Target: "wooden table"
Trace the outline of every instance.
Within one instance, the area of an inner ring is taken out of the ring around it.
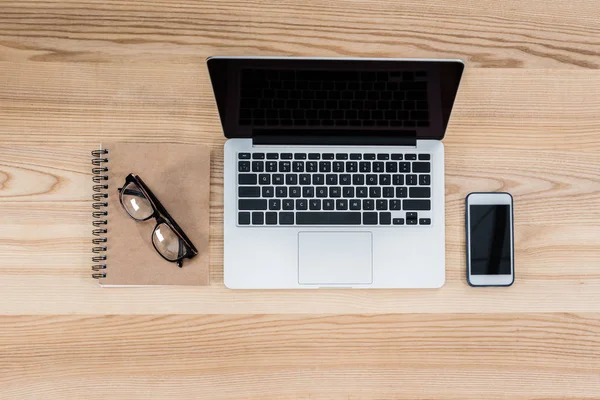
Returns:
[[[323,1],[238,2],[171,0],[85,2],[81,0],[9,1],[0,3],[0,399],[83,399],[181,398],[201,399],[363,399],[600,398],[600,8],[598,0],[576,1]],[[438,290],[231,291],[224,288],[222,262],[222,134],[205,65],[209,55],[264,55],[462,58],[468,64],[444,144],[446,148],[447,285]],[[211,227],[211,287],[101,289],[90,277],[90,150],[106,140],[208,144],[212,148]],[[510,288],[471,288],[465,283],[464,198],[469,191],[511,191],[515,200],[517,282]]]

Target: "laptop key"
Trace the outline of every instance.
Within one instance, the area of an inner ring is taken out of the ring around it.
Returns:
[[[392,154],[391,157],[392,160],[403,160],[403,154]]]
[[[317,172],[318,170],[318,163],[315,161],[310,161],[306,163],[306,172]]]
[[[366,184],[369,185],[377,185],[378,183],[377,175],[373,174],[370,174],[366,175]]]
[[[327,187],[321,186],[320,186],[316,188],[316,197],[321,198],[329,197],[328,196],[328,191]]]
[[[266,225],[276,225],[277,223],[277,213],[275,212],[267,212],[265,215],[265,221]]]
[[[374,172],[379,173],[384,172],[384,163],[380,161],[376,161],[378,162],[373,162],[373,167],[372,165],[373,171]]]
[[[349,201],[349,206],[350,210],[360,210],[361,208],[361,201],[356,199],[354,199]]]
[[[320,154],[316,153],[309,153],[308,155],[308,159],[311,160],[319,160],[321,158]]]
[[[324,175],[322,174],[314,174],[312,180],[313,178],[312,184],[315,185],[323,185],[324,183]]]
[[[348,154],[346,153],[337,153],[336,156],[336,160],[347,160],[348,158]]]
[[[293,210],[294,208],[294,201],[290,199],[286,199],[282,201],[282,209],[285,210]]]
[[[352,184],[352,179],[350,174],[341,174],[339,177],[339,184],[344,186],[348,186]]]
[[[326,175],[326,184],[329,185],[337,185],[338,183],[338,178],[337,174],[330,174]]]
[[[315,193],[314,187],[310,186],[312,187],[303,187],[302,192],[302,196],[305,198],[310,198],[314,197]]]
[[[407,219],[406,221],[407,225],[417,225],[418,220],[416,219]]]
[[[419,220],[419,224],[422,225],[431,225],[431,219],[429,218],[422,218],[420,219]]]
[[[331,172],[331,162],[329,161],[321,161],[319,164],[319,172],[323,172],[328,173],[326,172]]]
[[[289,161],[280,161],[279,164],[279,172],[291,172],[291,162]],[[283,157],[283,154],[282,155]]]
[[[403,218],[394,218],[393,220],[393,224],[396,225],[404,225],[404,221],[405,222]]]
[[[350,161],[346,162],[346,171],[349,172],[357,172],[358,170],[358,162],[354,161]]]
[[[295,203],[296,209],[297,210],[307,210],[308,206],[308,200],[306,199],[297,199]]]
[[[369,197],[372,198],[380,198],[381,196],[381,188],[379,187],[370,187],[369,190]]]
[[[310,210],[320,210],[321,208],[321,200],[319,199],[313,199],[309,200],[309,206]],[[333,201],[329,200],[325,200],[324,202],[329,201],[333,204]],[[325,205],[324,203],[323,205]],[[331,209],[333,209],[332,207]]]
[[[238,200],[238,209],[241,210],[266,210],[267,208],[267,200],[263,199],[242,199]]]
[[[414,162],[412,166],[412,171],[418,173],[429,173],[430,171],[430,163],[428,162]]]
[[[265,154],[263,153],[253,153],[252,155],[252,159],[261,160],[265,158]]]
[[[374,210],[374,200],[363,200],[363,202],[362,206],[364,210]]]
[[[276,153],[267,153],[266,158],[270,160],[275,160],[279,158],[279,155]]]
[[[379,210],[387,210],[388,208],[388,201],[386,200],[377,200],[376,203],[376,209]]]
[[[378,217],[376,212],[367,212],[363,213],[363,224],[366,225],[376,225],[377,223]]]
[[[403,186],[401,187],[397,187],[396,190],[396,197],[399,198],[406,198],[408,194],[407,188]]]
[[[243,185],[253,185],[257,184],[257,175],[255,174],[239,174],[238,177],[238,184]]]
[[[253,161],[252,164],[252,172],[263,172],[264,170],[264,162],[262,161]]]
[[[376,158],[375,154],[369,153],[368,154],[364,154],[364,159],[367,160],[375,160]]]
[[[410,163],[408,162],[400,162],[398,166],[399,167],[398,170],[400,172],[410,172]]]
[[[419,154],[418,157],[419,160],[430,160],[430,154]]]
[[[310,185],[311,183],[311,175],[309,174],[300,174],[299,177],[299,181],[300,185]]]
[[[343,197],[346,198],[353,198],[354,196],[354,187],[344,187],[343,190]]]
[[[297,174],[287,174],[286,177],[286,184],[291,185],[296,185],[298,176]]]
[[[281,200],[279,199],[271,199],[273,200],[269,200],[269,210],[280,210],[281,208]]]
[[[250,223],[250,212],[239,212],[238,215],[238,224],[241,225],[249,225]]]
[[[401,200],[390,200],[389,203],[389,209],[394,211],[401,210]]]
[[[406,218],[409,219],[417,219],[418,217],[418,213],[416,212],[407,212],[406,214]]]
[[[341,188],[337,186],[335,186],[329,188],[329,197],[333,198],[337,198],[341,197]]]
[[[322,154],[322,159],[325,160],[333,160],[334,158],[334,154],[332,153],[326,153]]]
[[[334,200],[330,199],[325,199],[327,200],[323,200],[322,206],[323,204],[323,210],[334,210],[335,206],[335,204]]]
[[[431,196],[431,191],[429,187],[413,187],[409,188],[409,197],[412,198],[430,198]]]
[[[292,167],[293,172],[304,172],[304,162],[300,161],[294,161]]]
[[[260,197],[260,187],[256,186],[242,186],[238,187],[238,197],[242,198],[255,197]]]
[[[265,198],[269,198],[274,197],[274,187],[270,186],[266,186],[262,187],[262,197]]]
[[[298,186],[292,186],[290,187],[289,188],[289,196],[295,198],[301,197],[301,188]]]
[[[293,157],[292,153],[281,153],[280,155],[280,159],[292,159]]]
[[[379,177],[379,184],[383,186],[390,185],[391,183],[391,175],[387,174],[381,174]]]
[[[340,200],[336,200],[336,210],[347,210],[348,208],[348,200],[342,199],[338,199]]]
[[[271,178],[270,174],[260,174],[259,177],[258,181],[260,185],[266,185],[270,184],[271,180]]]
[[[263,212],[252,212],[252,224],[255,225],[263,225],[264,223],[264,216]]]
[[[394,173],[397,172],[398,164],[397,162],[386,162],[386,172],[390,173]]]
[[[392,187],[384,187],[383,190],[383,197],[386,198],[393,198],[394,196],[394,188]]]
[[[405,160],[416,160],[416,154],[406,154],[405,156]]]
[[[379,213],[379,221],[380,225],[390,225],[391,223],[391,213],[387,212],[381,212],[383,213]]]
[[[277,172],[277,162],[275,161],[267,161],[265,164],[265,170],[268,172]]]
[[[427,186],[431,184],[430,177],[430,175],[420,175],[419,178],[419,185]]]
[[[360,172],[371,172],[371,163],[369,162],[364,162],[364,161],[359,163],[359,168]]]
[[[356,190],[356,197],[360,198],[364,198],[368,197],[368,188],[363,186],[361,187],[357,187]]]
[[[413,210],[417,211],[424,210],[430,210],[431,208],[431,201],[429,200],[414,200],[410,199],[412,200],[403,200],[403,209],[406,210]]]
[[[305,153],[295,153],[294,155],[294,159],[299,160],[305,160],[307,156]]]
[[[251,165],[249,161],[240,161],[238,164],[238,171],[241,172],[250,172],[251,170]]]
[[[299,225],[360,225],[361,221],[361,212],[298,212],[296,215],[296,224]]]
[[[334,163],[333,161],[333,171],[336,172],[341,173],[339,172],[344,172],[344,162],[339,161],[335,161]]]
[[[353,177],[353,184],[356,186],[365,184],[365,176],[362,174],[354,174]]]
[[[280,185],[284,184],[284,175],[282,174],[273,174],[272,177],[272,183],[275,185]]]
[[[279,224],[282,225],[293,225],[294,223],[294,213],[292,212],[280,212],[279,215]]]
[[[362,158],[362,154],[354,153],[352,154],[350,154],[350,160],[361,160]]]
[[[406,184],[409,185],[417,185],[417,176],[418,175],[410,174],[406,176]]]
[[[238,153],[238,159],[250,159],[251,157],[250,153]]]
[[[280,186],[276,187],[276,197],[281,198],[287,197],[288,192],[287,187],[283,186]]]

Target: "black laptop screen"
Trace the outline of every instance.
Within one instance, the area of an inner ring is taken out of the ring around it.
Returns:
[[[443,139],[463,70],[463,63],[456,61],[416,61],[359,59],[231,58],[216,57],[208,60],[209,71],[225,136],[229,138],[252,137],[252,133],[258,130],[284,135],[289,132],[305,132],[311,130],[349,132],[362,135],[370,131],[402,132],[407,131],[416,132],[417,139]]]

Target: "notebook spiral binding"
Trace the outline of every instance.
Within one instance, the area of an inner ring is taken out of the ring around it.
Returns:
[[[108,212],[106,211],[108,194],[108,186],[107,181],[109,177],[105,174],[108,170],[107,164],[109,159],[105,156],[109,153],[107,149],[91,151],[93,168],[92,169],[94,186],[93,187],[94,194],[92,196],[93,202],[92,206],[94,210],[92,213],[93,221],[92,223],[95,228],[91,231],[95,237],[91,240],[93,245],[92,249],[93,255],[92,260],[93,264],[91,268],[94,272],[91,277],[98,279],[106,277],[106,245],[107,239],[104,235],[108,232],[106,226],[108,222],[106,218]]]

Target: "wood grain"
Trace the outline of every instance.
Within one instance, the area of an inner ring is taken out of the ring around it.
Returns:
[[[507,2],[503,5],[491,0],[467,0],[444,2],[434,0],[418,1],[368,0],[330,1],[325,0],[264,2],[253,0],[236,2],[152,0],[141,2],[105,1],[102,5],[80,0],[55,1],[3,2],[0,18],[1,54],[13,60],[90,62],[159,61],[202,63],[206,55],[238,54],[344,56],[349,54],[366,57],[465,58],[475,66],[492,67],[523,67],[598,68],[600,51],[598,9],[596,0]]]
[[[483,316],[470,314],[315,316],[266,316],[262,315],[214,316],[119,316],[1,317],[3,332],[0,339],[0,383],[7,398],[21,398],[41,393],[45,399],[84,398],[93,399],[172,398],[175,392],[177,398],[243,399],[480,399],[523,398],[563,399],[568,398],[595,398],[600,388],[600,321],[597,314],[521,314]]]
[[[311,0],[303,2],[152,0],[134,1],[2,1],[0,10],[0,399],[69,399],[198,398],[211,399],[529,399],[600,398],[600,101],[600,3],[594,0],[562,1],[473,1]],[[224,141],[204,60],[211,55],[266,55],[461,58],[468,64],[444,143],[446,158],[446,285],[438,290],[231,291],[223,287],[222,174]],[[107,140],[171,143],[204,143],[211,147],[211,286],[190,288],[101,289],[90,277],[91,185],[90,149]],[[464,282],[464,198],[470,191],[507,190],[515,196],[516,280],[514,287],[473,289]]]

